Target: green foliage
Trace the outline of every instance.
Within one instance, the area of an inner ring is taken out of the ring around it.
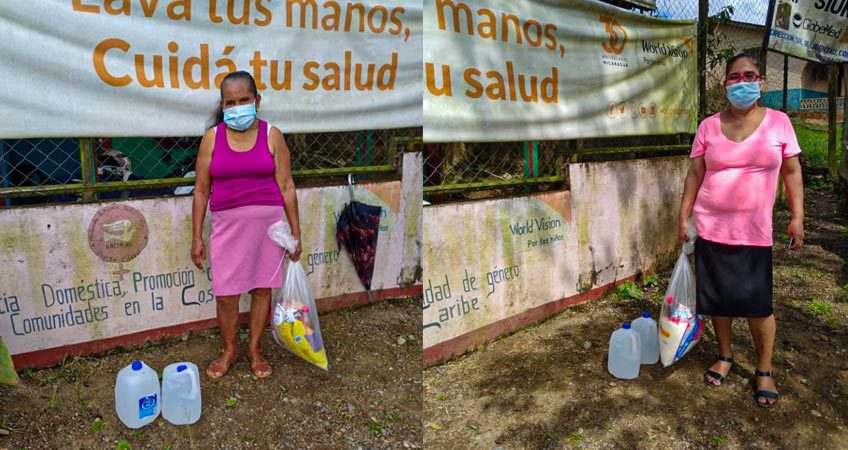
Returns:
[[[734,11],[733,6],[727,5],[718,12],[708,18],[707,41],[706,50],[707,48],[706,62],[709,70],[713,70],[717,67],[721,67],[727,60],[737,53],[735,47],[727,42],[727,36],[720,31],[721,26],[731,22]]]
[[[104,423],[102,419],[100,418],[96,418],[92,424],[91,429],[93,433],[99,433],[102,428]]]
[[[713,441],[715,444],[715,445],[720,447],[726,445],[726,440],[721,436],[717,435],[713,437]]]
[[[642,286],[645,287],[651,287],[658,286],[659,284],[659,277],[656,273],[652,273],[647,275],[643,277],[642,282]]]
[[[830,315],[831,311],[830,304],[826,302],[817,300],[813,300],[808,304],[808,308],[811,313],[815,315]]]
[[[641,298],[644,296],[644,292],[639,287],[637,284],[631,281],[629,281],[619,285],[614,295],[615,299],[619,301],[623,301]]]
[[[115,450],[131,450],[132,448],[130,444],[127,440],[123,440],[118,441],[116,445]]]
[[[237,399],[234,397],[229,397],[231,398],[227,398],[225,402],[225,406],[228,408],[234,408],[237,404]]]

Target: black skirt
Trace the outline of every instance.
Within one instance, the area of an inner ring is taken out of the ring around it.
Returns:
[[[772,269],[772,247],[729,245],[713,242],[698,238],[695,245],[696,295],[696,312],[701,315],[712,316],[743,317],[765,317],[773,314],[772,301],[773,274]]]

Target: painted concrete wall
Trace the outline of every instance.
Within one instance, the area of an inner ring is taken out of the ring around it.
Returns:
[[[200,271],[191,263],[191,196],[76,205],[70,204],[0,211],[0,334],[19,366],[58,363],[66,352],[78,354],[156,337],[193,328],[214,326],[215,308],[208,271]],[[395,295],[413,295],[420,292],[420,246],[421,194],[420,153],[405,153],[402,181],[356,185],[357,200],[383,207],[372,287],[374,300]],[[300,189],[298,193],[303,242],[302,262],[321,311],[366,302],[365,292],[345,251],[339,252],[335,239],[336,216],[348,200],[347,186]],[[249,301],[247,296],[243,296],[240,311],[248,311]],[[207,213],[206,234],[208,239],[210,217]]]
[[[676,219],[688,162],[686,156],[639,160],[575,164],[570,167],[572,192],[563,191],[512,198],[433,206],[424,208],[424,248],[422,261],[424,270],[423,335],[425,364],[434,364],[473,348],[493,338],[553,314],[567,306],[594,298],[616,283],[671,262],[679,250],[676,241]]]

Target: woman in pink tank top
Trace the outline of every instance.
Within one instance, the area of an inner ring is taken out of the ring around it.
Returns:
[[[733,363],[731,344],[732,321],[734,317],[746,317],[757,353],[754,400],[758,407],[769,407],[778,401],[778,395],[773,378],[772,359],[776,328],[772,305],[772,215],[778,176],[784,180],[791,211],[787,234],[790,239],[790,250],[800,249],[804,238],[803,184],[798,156],[801,152],[791,123],[786,114],[757,105],[763,86],[758,60],[750,55],[740,54],[727,61],[725,82],[730,108],[703,120],[696,133],[679,216],[679,238],[681,242],[688,240],[688,216],[693,212],[698,236],[695,246],[696,284],[696,310],[698,314],[710,316],[718,343],[718,359],[704,374],[705,383],[712,386],[721,386]]]
[[[267,226],[285,217],[295,238],[300,241],[299,215],[295,187],[291,174],[290,153],[280,130],[255,117],[261,100],[252,76],[247,71],[229,73],[221,82],[221,97],[216,126],[207,130],[202,139],[197,161],[192,218],[193,239],[191,253],[195,265],[203,271],[207,253],[202,234],[207,205],[211,211],[212,231],[209,241],[209,254],[213,293],[215,297],[217,317],[224,346],[220,356],[207,367],[209,377],[218,378],[227,373],[237,356],[237,342],[236,338],[240,296],[250,291],[249,338],[247,353],[252,373],[261,379],[271,374],[272,368],[261,354],[260,339],[267,323],[272,288],[281,288],[283,271],[277,270],[286,252],[267,236]],[[289,256],[293,262],[299,259],[302,248],[299,242],[295,252]]]

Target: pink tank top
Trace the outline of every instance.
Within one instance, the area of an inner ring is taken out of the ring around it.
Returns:
[[[259,119],[258,131],[256,142],[250,150],[242,152],[232,150],[227,142],[226,124],[221,123],[216,126],[215,141],[210,168],[211,179],[210,210],[216,211],[251,205],[284,206],[284,201],[274,177],[275,163],[268,146],[268,123]]]

